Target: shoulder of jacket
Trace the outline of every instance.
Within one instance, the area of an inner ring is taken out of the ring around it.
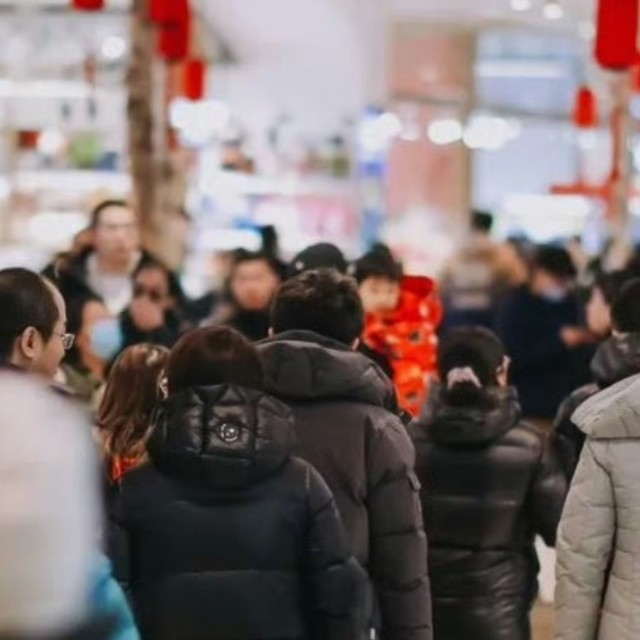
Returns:
[[[536,426],[524,420],[505,433],[498,442],[528,449],[537,455],[540,455],[545,446],[547,438],[546,434]]]

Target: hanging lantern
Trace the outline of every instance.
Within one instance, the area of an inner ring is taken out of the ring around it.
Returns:
[[[168,61],[179,61],[184,59],[188,56],[190,49],[191,21],[187,21],[180,23],[162,25],[159,30],[158,37],[158,52],[161,57]]]
[[[190,13],[189,0],[149,0],[149,17],[151,21],[160,24],[174,24],[186,21],[190,18]]]
[[[183,66],[183,93],[186,98],[194,101],[201,100],[205,97],[206,89],[206,85],[207,65],[202,59],[188,59]]]
[[[638,32],[639,4],[638,0],[599,0],[596,26],[597,30],[595,46],[595,58],[602,67],[612,70],[624,70],[638,63],[639,59],[638,48]]]
[[[71,0],[71,5],[73,9],[81,11],[98,11],[104,9],[105,4],[105,0]]]
[[[582,129],[595,128],[598,124],[598,111],[597,98],[593,90],[586,86],[582,86],[578,90],[576,97],[573,115],[573,119],[574,123],[578,128]]]

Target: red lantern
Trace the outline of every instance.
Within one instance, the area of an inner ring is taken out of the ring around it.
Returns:
[[[597,98],[594,92],[588,86],[583,86],[579,88],[576,98],[573,115],[574,124],[579,128],[584,129],[593,128],[598,125],[598,111]]]
[[[190,46],[191,22],[190,20],[180,23],[162,25],[159,31],[158,38],[158,52],[160,56],[169,61],[176,61],[183,60],[189,54]]]
[[[639,58],[638,49],[638,34],[639,4],[638,0],[599,0],[597,19],[597,33],[595,47],[595,54],[597,62],[604,68],[614,70],[624,70],[638,63]]]
[[[72,0],[71,2],[72,8],[82,11],[98,11],[103,9],[105,4],[105,0]]]
[[[206,89],[206,85],[207,65],[202,59],[190,59],[185,62],[183,66],[183,88],[184,96],[190,100],[201,100],[205,97]]]
[[[189,0],[149,0],[149,17],[151,21],[162,25],[180,23],[190,19],[190,13]]]

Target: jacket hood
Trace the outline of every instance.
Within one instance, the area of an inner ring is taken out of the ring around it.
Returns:
[[[605,388],[640,372],[640,332],[620,335],[614,335],[601,344],[597,350],[591,364],[591,370],[597,383],[600,388]]]
[[[148,448],[151,459],[158,468],[169,475],[176,476],[192,484],[225,488],[240,488],[248,486],[278,471],[291,456],[294,440],[293,419],[290,409],[277,400],[261,392],[231,385],[209,386],[189,389],[169,397],[158,410]]]
[[[583,403],[572,416],[573,423],[588,436],[594,439],[640,438],[640,375],[635,375],[620,382],[597,394]]]
[[[497,389],[490,392],[497,402],[495,408],[489,410],[480,408],[464,407],[454,407],[447,404],[441,386],[432,389],[431,397],[419,422],[423,425],[432,440],[439,443],[451,445],[486,445],[496,440],[518,424],[521,418],[521,411],[516,390],[512,388],[506,389]]]
[[[289,331],[262,342],[259,346],[265,366],[268,391],[285,400],[300,401],[327,400],[349,400],[386,408],[396,412],[397,406],[393,385],[378,365],[362,354],[338,342],[309,331]]]

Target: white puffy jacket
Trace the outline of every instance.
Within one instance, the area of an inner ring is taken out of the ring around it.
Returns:
[[[637,640],[640,636],[640,376],[634,376],[589,399],[574,415],[573,422],[588,436],[564,511],[557,542],[556,640]]]

